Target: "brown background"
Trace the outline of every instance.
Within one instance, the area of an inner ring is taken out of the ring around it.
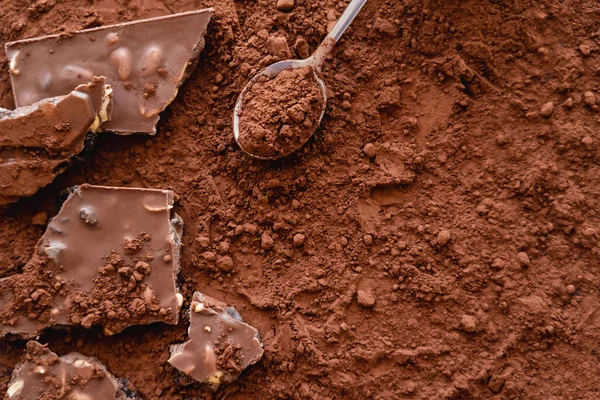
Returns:
[[[217,6],[200,64],[161,119],[156,137],[102,135],[87,161],[73,167],[38,194],[0,211],[0,275],[15,273],[25,264],[44,228],[32,225],[32,217],[41,212],[55,215],[58,193],[68,186],[81,183],[170,188],[179,194],[177,209],[186,223],[180,280],[187,297],[196,289],[236,306],[247,321],[259,329],[265,344],[265,357],[241,376],[236,384],[217,393],[217,398],[376,399],[408,398],[419,399],[595,399],[599,398],[598,319],[600,157],[599,112],[582,104],[582,94],[591,89],[600,99],[599,68],[600,5],[594,0],[566,1],[436,1],[370,0],[323,70],[331,95],[322,127],[301,153],[278,163],[250,161],[233,144],[230,120],[234,101],[245,80],[265,64],[275,60],[266,44],[269,35],[286,36],[291,47],[303,35],[312,51],[346,4],[338,0],[299,0],[291,13],[278,13],[275,1],[67,0],[0,0],[0,42],[213,6]],[[186,319],[176,327],[159,324],[133,328],[107,339],[97,330],[47,333],[39,339],[60,354],[73,350],[100,359],[115,375],[128,379],[148,399],[186,399],[212,397],[198,386],[185,387],[174,381],[175,372],[167,363],[169,345],[186,339]],[[0,341],[0,393],[5,391],[12,368],[23,353],[24,342]],[[6,58],[1,54],[0,107],[13,108]],[[555,106],[550,119],[539,116],[542,104],[552,101]],[[274,247],[266,252],[260,244],[264,232],[274,240]],[[371,160],[360,151],[371,141],[378,154]],[[364,304],[372,294],[376,305],[367,309],[357,304],[356,288]],[[306,235],[303,245],[295,248],[292,237],[298,233]],[[233,258],[234,269],[226,270],[225,256]],[[582,55],[581,44],[591,48],[591,55]],[[571,96],[572,111],[561,104]]]

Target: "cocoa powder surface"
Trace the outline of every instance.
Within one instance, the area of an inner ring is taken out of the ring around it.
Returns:
[[[236,98],[247,81],[266,66],[294,52],[305,54],[314,50],[348,2],[296,0],[291,12],[278,12],[276,2],[117,0],[40,2],[0,2],[4,22],[0,28],[0,42],[213,6],[217,7],[198,66],[160,120],[156,137],[101,135],[92,154],[39,193],[0,210],[0,275],[10,275],[22,270],[44,229],[40,215],[55,215],[60,192],[77,183],[171,188],[180,195],[175,208],[185,223],[180,286],[188,300],[196,289],[235,307],[260,333],[266,349],[263,358],[217,394],[196,384],[184,385],[167,362],[170,344],[185,342],[188,320],[183,312],[177,326],[159,325],[133,327],[107,338],[99,329],[48,330],[39,340],[60,355],[75,351],[98,358],[115,376],[129,380],[146,399],[273,399],[490,399],[596,399],[600,372],[596,353],[598,341],[600,196],[598,42],[597,4],[593,1],[444,1],[370,0],[334,50],[322,71],[328,90],[327,112],[320,127],[302,151],[276,162],[261,162],[244,156],[232,138],[231,118]],[[0,341],[0,395],[5,391],[9,376],[25,349],[25,341]],[[14,109],[7,74],[0,75],[0,107]],[[0,65],[8,69],[4,54],[0,54]]]
[[[293,152],[301,147],[310,137],[317,128],[322,112],[324,100],[312,66],[295,69],[287,69],[272,77],[261,76],[248,87],[240,113],[238,142],[242,148],[252,154],[262,157],[281,157]]]

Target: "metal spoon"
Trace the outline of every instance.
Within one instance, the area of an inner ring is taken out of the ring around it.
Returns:
[[[332,29],[314,53],[306,59],[295,59],[280,61],[270,65],[252,78],[246,85],[240,94],[235,105],[233,120],[233,128],[234,138],[243,152],[255,158],[263,160],[271,160],[284,157],[296,151],[304,145],[316,130],[320,123],[325,112],[327,98],[325,85],[318,73],[327,56],[330,52],[359,12],[367,0],[352,0],[347,7]],[[274,157],[266,157],[254,154],[246,150],[239,141],[239,113],[242,108],[244,95],[250,86],[261,76],[273,77],[283,70],[290,68],[302,68],[305,67],[312,67],[314,76],[318,83],[324,99],[322,110],[318,123],[314,125],[313,131],[307,139],[296,148],[285,154],[281,154]]]

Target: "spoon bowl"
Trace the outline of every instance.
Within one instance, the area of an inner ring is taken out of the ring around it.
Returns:
[[[233,132],[235,141],[243,152],[254,158],[262,160],[273,160],[285,157],[293,153],[303,146],[312,136],[317,129],[321,122],[325,113],[327,100],[326,87],[317,70],[311,63],[312,57],[302,60],[297,60],[293,59],[281,61],[270,65],[252,78],[246,85],[238,97],[234,110],[233,125]],[[320,116],[312,131],[303,142],[289,152],[280,154],[276,156],[270,157],[260,156],[249,151],[240,143],[239,138],[240,133],[239,128],[239,114],[242,109],[244,96],[252,85],[261,77],[267,77],[271,78],[276,76],[282,71],[290,68],[294,69],[307,67],[309,65],[312,69],[313,75],[320,89],[323,99],[323,104]]]

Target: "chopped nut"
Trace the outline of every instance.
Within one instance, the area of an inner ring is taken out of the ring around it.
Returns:
[[[184,299],[182,294],[180,293],[176,293],[176,295],[175,295],[178,307],[179,309],[183,305]]]
[[[205,307],[204,304],[205,303],[194,303],[192,306],[193,311],[195,312],[199,312],[203,311]]]
[[[20,71],[17,67],[17,58],[19,57],[20,53],[20,51],[17,51],[13,56],[10,61],[9,66],[9,68],[12,74],[17,75],[21,72]]]
[[[142,72],[141,76],[147,76],[157,71],[162,62],[162,53],[161,49],[155,46],[150,46],[146,51],[144,55],[143,62],[141,68]]]
[[[122,47],[112,52],[110,56],[111,60],[114,62],[118,69],[118,73],[120,78],[124,81],[128,79],[131,73],[132,67],[132,59],[131,52],[126,48]]]

